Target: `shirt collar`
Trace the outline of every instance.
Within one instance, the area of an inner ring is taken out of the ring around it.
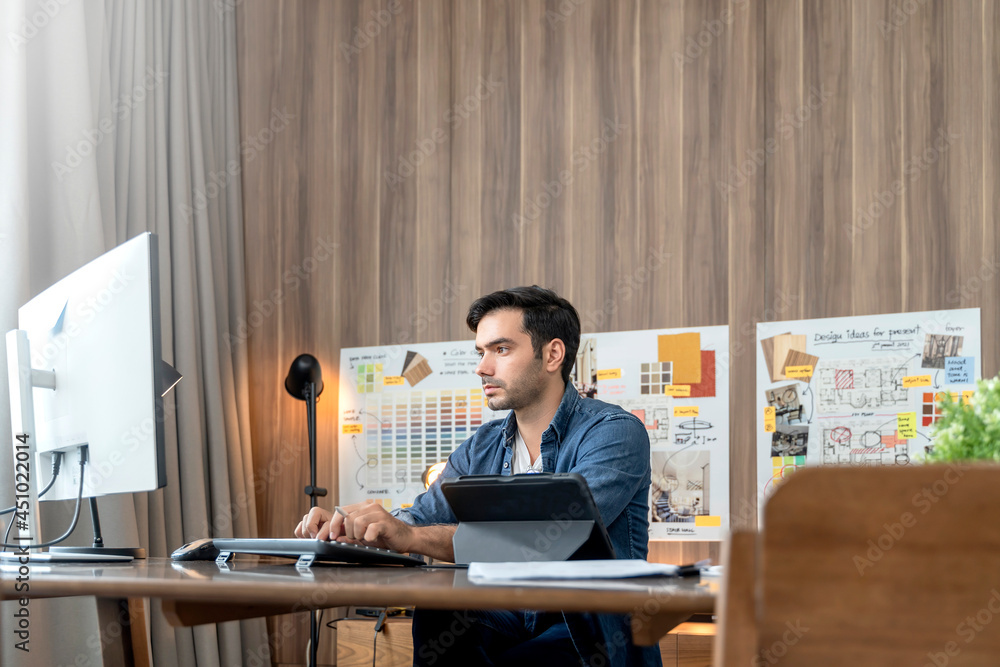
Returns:
[[[579,394],[572,382],[567,382],[564,394],[549,427],[554,429],[559,441],[561,441],[568,429],[569,423],[580,400]],[[504,444],[512,447],[517,433],[515,414],[512,410],[505,419],[503,426]]]

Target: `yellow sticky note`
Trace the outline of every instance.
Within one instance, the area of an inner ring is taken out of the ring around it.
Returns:
[[[695,516],[695,527],[721,527],[721,516]]]
[[[674,417],[697,417],[699,414],[699,407],[695,405],[689,406],[675,406],[673,412]]]
[[[664,385],[664,394],[673,397],[690,397],[691,391],[691,385]]]
[[[963,405],[969,405],[974,394],[974,390],[962,390],[962,399]]]
[[[803,365],[801,366],[786,366],[784,373],[786,377],[794,379],[808,379],[812,377],[813,373],[813,365]]]
[[[597,371],[597,380],[604,380],[621,379],[622,375],[621,369],[605,369]]]
[[[400,386],[404,385],[405,380],[403,376],[383,376],[383,384],[386,386]]]
[[[921,375],[919,376],[907,376],[902,378],[902,386],[905,388],[910,388],[931,386],[932,382],[932,375]]]
[[[401,503],[401,508],[406,509],[407,509],[413,506],[413,503]]]
[[[679,384],[697,384],[701,382],[701,365],[700,332],[687,333],[658,336],[658,362],[672,362],[672,382]]]
[[[363,424],[344,424],[342,428],[342,434],[359,434],[363,433]]]
[[[917,417],[916,412],[897,413],[897,427],[900,437],[906,439],[916,438],[917,434],[916,428],[917,424]]]
[[[776,431],[776,408],[773,406],[764,407],[764,422],[765,432],[772,433]]]

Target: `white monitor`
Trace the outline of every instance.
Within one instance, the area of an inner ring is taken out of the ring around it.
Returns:
[[[84,476],[83,497],[150,491],[166,485],[165,450],[162,394],[166,388],[161,350],[157,236],[146,232],[98,257],[45,290],[19,309],[19,329],[27,333],[32,371],[52,371],[56,388],[32,387],[37,468],[45,473],[34,476],[39,489],[47,482],[54,452],[65,452],[60,477],[41,500],[76,499],[79,491],[79,447],[86,443],[90,458]]]

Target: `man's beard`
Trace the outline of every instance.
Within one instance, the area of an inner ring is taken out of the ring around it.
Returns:
[[[504,390],[504,397],[487,397],[487,406],[493,411],[508,410],[519,410],[531,405],[539,400],[543,392],[544,386],[544,378],[542,372],[542,359],[535,359],[529,367],[519,376],[508,383],[491,379],[485,379],[483,384],[491,384]]]

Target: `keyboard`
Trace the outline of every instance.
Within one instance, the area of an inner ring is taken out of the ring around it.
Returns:
[[[238,553],[264,555],[300,559],[300,561],[349,563],[371,565],[388,565],[421,566],[425,564],[422,559],[391,550],[368,546],[304,538],[255,538],[251,539],[229,538],[218,538],[213,541],[221,556],[228,553]]]

